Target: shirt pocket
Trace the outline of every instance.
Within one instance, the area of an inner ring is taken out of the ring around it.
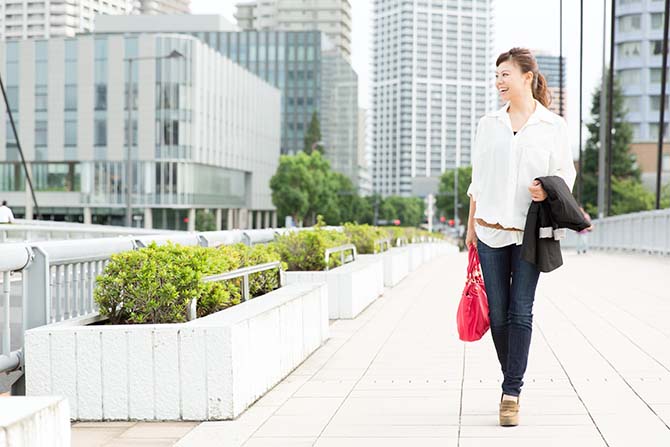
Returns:
[[[551,152],[551,143],[548,141],[546,145],[538,144],[527,144],[521,146],[520,174],[526,177],[534,178],[549,175]]]

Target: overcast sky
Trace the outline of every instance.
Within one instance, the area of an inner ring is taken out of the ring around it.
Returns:
[[[559,0],[494,0],[495,8],[495,34],[494,49],[497,54],[515,46],[520,46],[548,52],[555,55],[559,54]],[[578,144],[579,94],[579,0],[564,0],[563,21],[563,51],[566,62],[567,108],[567,116],[575,152]],[[584,91],[583,106],[584,120],[588,121],[592,90],[600,83],[602,56],[602,25],[603,1],[599,0],[584,1],[584,64],[583,75]],[[359,105],[367,109],[369,102],[370,71],[369,66],[372,0],[351,0],[353,20],[352,41],[352,64],[359,77]],[[234,5],[240,0],[191,0],[192,13],[205,14],[214,13],[221,14],[233,22]],[[490,69],[495,72],[495,66]],[[583,138],[587,137],[585,130]]]

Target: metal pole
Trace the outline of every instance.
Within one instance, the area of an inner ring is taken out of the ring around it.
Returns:
[[[562,39],[563,35],[562,31],[563,25],[563,1],[561,0],[559,2],[559,114],[564,117],[564,102],[563,98],[564,94],[563,69],[563,46]]]
[[[127,106],[126,143],[127,147],[126,154],[126,227],[132,227],[132,175],[131,161],[132,139],[132,85],[133,81],[132,76],[132,68],[133,58],[128,58],[128,71],[126,84],[127,84],[126,100]]]
[[[610,63],[609,72],[608,95],[608,109],[607,160],[607,216],[611,215],[612,195],[612,177],[613,171],[612,167],[613,151],[613,121],[614,117],[613,104],[614,64],[615,30],[616,12],[616,1],[612,0],[610,21],[611,19],[610,31]]]
[[[582,102],[583,100],[583,15],[584,9],[583,0],[580,0],[580,34],[579,79],[579,144],[578,173],[577,196],[579,204],[583,204],[583,171],[582,148],[583,106]]]
[[[658,151],[657,162],[656,195],[656,209],[660,209],[661,191],[661,178],[662,164],[663,142],[665,130],[665,116],[666,94],[667,70],[668,60],[668,44],[670,5],[670,0],[665,0],[664,25],[662,51],[663,51],[662,58],[661,89],[659,121]]]
[[[602,67],[600,101],[599,124],[599,141],[598,164],[598,193],[597,197],[598,207],[598,219],[605,217],[605,168],[606,159],[605,155],[606,141],[606,77],[607,73],[606,56],[607,41],[606,37],[607,29],[607,0],[603,0],[603,34]]]
[[[41,215],[36,198],[35,191],[32,182],[31,176],[26,163],[15,124],[3,81],[0,75],[0,89],[1,89],[7,113],[9,117],[13,133],[16,141],[17,147],[28,185],[29,185],[30,191],[35,208],[35,212],[40,219]],[[30,216],[31,220],[32,216]]]

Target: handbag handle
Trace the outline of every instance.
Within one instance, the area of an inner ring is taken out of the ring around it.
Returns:
[[[476,247],[474,244],[469,247],[469,262],[467,272],[467,280],[475,282],[482,282],[483,280],[478,252]]]

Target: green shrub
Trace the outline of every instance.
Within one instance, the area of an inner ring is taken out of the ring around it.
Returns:
[[[297,231],[288,233],[277,238],[275,243],[276,249],[289,271],[318,271],[325,270],[325,250],[331,248],[343,245],[350,242],[346,234],[335,231],[318,228],[313,230]],[[340,260],[338,255],[330,259],[330,268],[340,265]]]
[[[252,266],[282,260],[274,242],[264,245],[260,244],[249,247],[244,246],[243,266]],[[255,297],[265,294],[280,287],[277,268],[250,275],[249,282],[250,296]],[[286,271],[286,263],[282,262],[282,268]]]
[[[375,253],[375,242],[381,239],[388,239],[389,237],[388,233],[380,228],[368,225],[368,224],[359,225],[350,223],[344,223],[344,232],[355,246],[359,254],[371,254]]]
[[[184,246],[169,244],[160,247],[153,243],[149,247],[113,255],[102,274],[98,277],[94,297],[99,306],[101,315],[108,318],[111,324],[141,324],[176,323],[186,321],[191,300],[197,298],[197,316],[201,317],[240,303],[242,278],[213,282],[202,282],[204,277],[235,270],[242,267],[280,260],[279,255],[275,248],[259,245],[251,248],[241,244],[212,248]],[[276,289],[279,285],[277,270],[249,275],[250,297],[255,297]]]
[[[107,317],[112,324],[127,323],[169,323],[186,321],[188,306],[191,299],[200,297],[202,287],[200,279],[204,266],[204,260],[192,249],[171,244],[159,247],[155,243],[145,248],[113,255],[104,270],[104,274],[98,277],[94,297],[99,306],[101,315]]]

